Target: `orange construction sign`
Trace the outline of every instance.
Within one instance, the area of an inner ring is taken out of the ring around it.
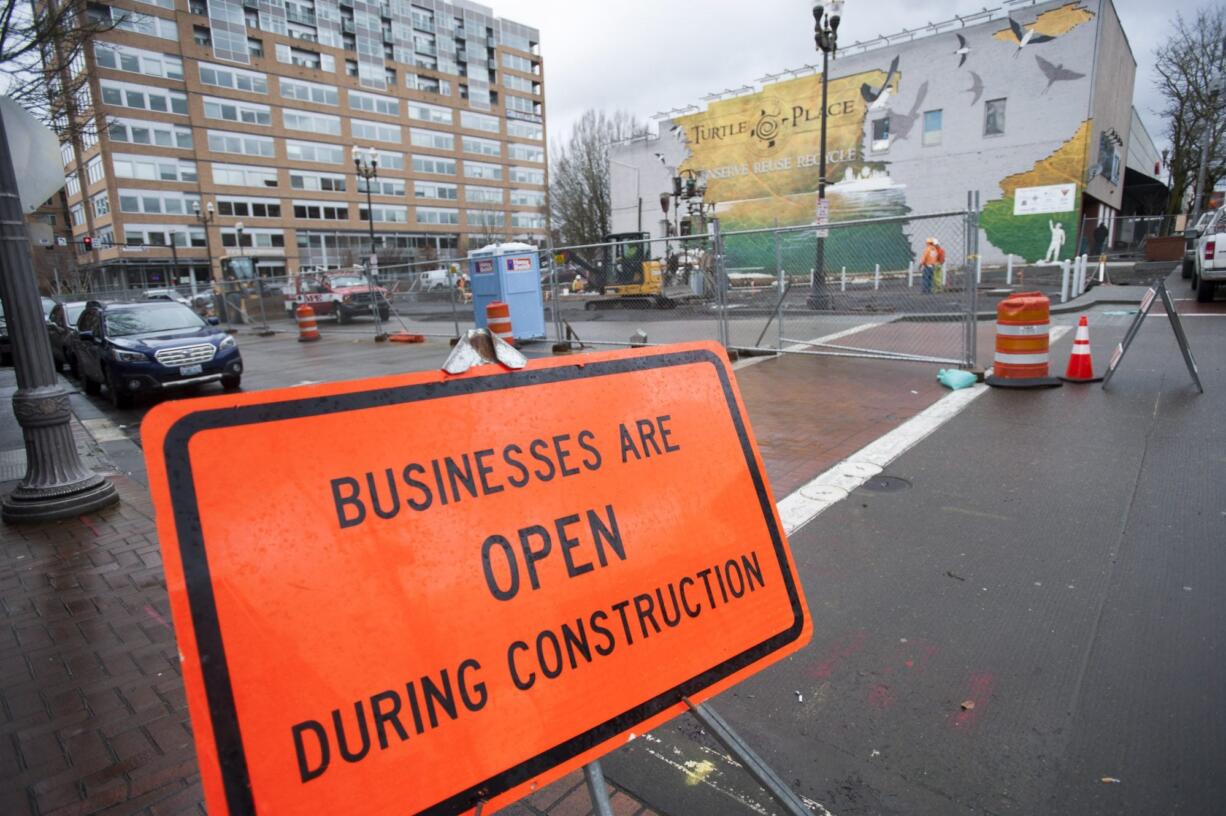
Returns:
[[[684,698],[700,703],[805,644],[811,632],[806,605],[733,375],[722,350],[711,343],[531,361],[521,372],[486,365],[458,377],[432,372],[164,403],[151,411],[142,426],[166,574],[209,813],[436,814],[491,813],[686,710]]]

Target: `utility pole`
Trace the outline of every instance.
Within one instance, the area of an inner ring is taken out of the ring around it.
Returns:
[[[23,432],[27,463],[27,472],[14,491],[0,499],[0,514],[7,523],[33,522],[80,516],[118,502],[119,496],[110,481],[86,467],[80,458],[70,424],[69,392],[61,385],[53,367],[50,343],[33,269],[33,262],[4,122],[0,116],[0,295],[3,299],[9,330],[18,389],[13,398],[13,412]]]

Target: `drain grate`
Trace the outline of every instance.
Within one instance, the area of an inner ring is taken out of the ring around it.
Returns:
[[[868,491],[887,493],[898,492],[910,489],[913,484],[909,481],[899,477],[883,475],[879,475],[870,479],[861,486]]]

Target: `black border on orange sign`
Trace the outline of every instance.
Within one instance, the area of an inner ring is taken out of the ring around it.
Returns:
[[[256,809],[212,585],[206,543],[203,539],[188,446],[193,436],[203,431],[466,395],[699,363],[710,363],[716,370],[779,563],[794,617],[791,626],[743,652],[593,728],[420,811],[429,816],[462,813],[582,753],[712,685],[801,637],[804,627],[803,607],[763,476],[760,470],[723,361],[711,351],[693,350],[589,363],[580,367],[554,367],[435,382],[202,411],[184,416],[167,429],[163,450],[175,527],[215,743],[229,812],[235,816],[255,815]]]

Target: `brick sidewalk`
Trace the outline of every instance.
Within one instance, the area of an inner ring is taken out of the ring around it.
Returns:
[[[204,813],[202,798],[150,500],[138,474],[111,474],[123,502],[114,508],[75,520],[18,527],[0,526],[0,796],[0,814],[163,814]],[[933,366],[793,357],[760,363],[737,373],[777,499],[935,401],[942,393],[933,383]],[[578,771],[503,811],[510,816],[582,816],[592,812],[582,774]],[[611,801],[617,816],[655,816],[641,801],[614,787]],[[81,447],[92,467],[108,471],[100,449],[77,422],[73,424]],[[12,423],[11,403],[0,395],[0,418]],[[14,482],[0,484],[0,492],[9,492]]]

